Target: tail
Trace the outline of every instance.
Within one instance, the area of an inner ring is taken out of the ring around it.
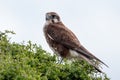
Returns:
[[[92,60],[95,60],[103,64],[107,67],[109,66],[107,65],[102,61],[96,57],[86,49],[82,46],[78,47],[80,48],[75,48],[74,50],[79,53],[81,57],[94,67],[95,67],[96,70],[103,73],[98,67],[98,66],[93,63],[96,62]]]

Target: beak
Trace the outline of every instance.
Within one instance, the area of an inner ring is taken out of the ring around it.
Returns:
[[[51,19],[51,15],[47,13],[46,14],[46,20],[50,20]]]

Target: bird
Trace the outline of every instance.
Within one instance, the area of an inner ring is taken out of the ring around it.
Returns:
[[[97,71],[102,73],[103,72],[99,69],[98,65],[95,64],[95,61],[97,61],[102,64],[108,67],[108,65],[107,65],[102,61],[95,56],[84,47],[80,42],[74,33],[69,29],[65,26],[61,20],[60,16],[55,12],[49,12],[45,13],[45,19],[46,21],[44,26],[43,29],[44,34],[46,41],[51,49],[52,49],[52,51],[63,59],[66,58],[70,59],[74,58],[78,59],[82,60],[80,59],[84,60],[94,67]]]

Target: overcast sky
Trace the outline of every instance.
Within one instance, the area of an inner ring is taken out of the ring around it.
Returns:
[[[17,34],[13,36],[12,37],[12,41],[19,42],[31,40],[33,42],[41,45],[43,49],[47,50],[47,51],[51,52],[45,40],[43,33],[43,28],[45,21],[45,13],[51,11],[57,12],[60,16],[63,23],[70,29],[74,32],[82,44],[90,51],[96,56],[102,60],[107,64],[109,65],[109,68],[103,67],[103,71],[107,73],[111,80],[119,80],[120,78],[120,57],[119,59],[120,53],[120,0],[0,0],[0,31],[6,30],[12,30]]]

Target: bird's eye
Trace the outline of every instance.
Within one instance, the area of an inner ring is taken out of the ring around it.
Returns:
[[[56,18],[55,17],[55,15],[52,15],[52,19]]]

